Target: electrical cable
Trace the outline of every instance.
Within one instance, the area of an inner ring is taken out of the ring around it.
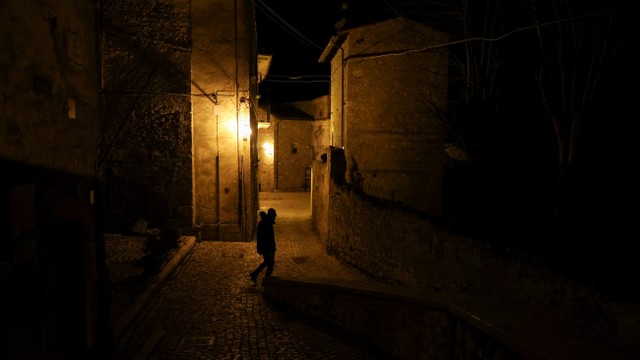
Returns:
[[[256,5],[258,5],[258,9],[260,10],[276,24],[306,45],[310,46],[316,50],[322,50],[322,47],[318,45],[311,40],[296,29],[286,21],[279,15],[260,0],[253,0]]]
[[[536,28],[557,25],[579,19],[622,10],[629,8],[640,6],[640,4],[631,4],[631,5],[605,10],[578,15],[561,19],[544,22],[518,28],[493,38],[481,37],[473,37],[420,48],[392,51],[382,53],[368,54],[358,54],[352,55],[344,59],[345,62],[378,58],[389,56],[396,56],[411,53],[431,50],[472,42],[497,42],[518,33]]]
[[[330,79],[320,80],[306,80],[286,79],[280,79],[282,80],[276,79],[266,79],[262,81],[265,82],[270,82],[274,83],[278,82],[283,83],[330,83]]]

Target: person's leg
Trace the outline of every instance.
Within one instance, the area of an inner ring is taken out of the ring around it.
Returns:
[[[274,269],[275,263],[275,254],[268,254],[264,256],[265,261],[266,265],[265,265],[267,269],[265,275],[267,277],[271,276],[272,273]]]
[[[257,280],[257,278],[261,269],[257,268],[249,274],[250,278],[253,282],[256,282]]]
[[[268,266],[267,256],[265,255],[263,255],[263,261],[254,271],[250,273],[250,276],[251,280],[255,282],[259,274],[264,268]]]

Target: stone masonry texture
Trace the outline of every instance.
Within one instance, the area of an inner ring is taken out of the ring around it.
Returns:
[[[103,15],[103,46],[102,57],[105,129],[100,148],[106,189],[105,196],[110,212],[106,225],[117,231],[123,231],[117,226],[127,226],[140,219],[150,220],[156,228],[171,220],[181,225],[191,225],[192,173],[191,109],[190,88],[190,13],[189,0],[152,2],[140,1],[104,1],[102,5]]]
[[[131,359],[140,354],[145,344],[156,336],[161,337],[147,354],[147,359],[385,359],[385,355],[379,354],[350,336],[319,326],[309,318],[283,308],[263,297],[261,283],[264,273],[258,279],[257,285],[251,282],[248,275],[262,260],[255,252],[255,243],[214,241],[199,241],[158,294],[124,333],[115,350],[114,359]],[[355,270],[341,265],[335,258],[327,255],[317,236],[310,232],[311,221],[309,208],[294,208],[287,211],[280,211],[275,229],[278,248],[274,276],[301,276],[311,278],[329,278],[370,282],[367,277]],[[267,193],[267,200],[261,194],[261,210],[277,205],[278,193]],[[309,192],[299,192],[300,196],[309,196]]]

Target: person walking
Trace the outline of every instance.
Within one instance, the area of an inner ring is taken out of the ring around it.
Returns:
[[[276,247],[274,227],[277,215],[275,208],[269,208],[267,212],[268,213],[260,212],[261,219],[258,224],[257,229],[257,253],[263,256],[263,261],[254,271],[249,274],[251,280],[255,283],[261,271],[266,268],[265,278],[271,276],[275,265],[275,257]]]

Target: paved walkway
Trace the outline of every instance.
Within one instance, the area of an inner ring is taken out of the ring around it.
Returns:
[[[270,301],[262,296],[261,282],[264,271],[258,279],[258,285],[250,281],[248,274],[262,261],[255,251],[255,243],[215,241],[192,242],[182,245],[177,258],[185,256],[166,277],[159,291],[144,289],[150,297],[147,302],[119,296],[120,302],[129,302],[129,306],[119,307],[116,322],[120,322],[120,335],[115,348],[114,359],[379,359],[384,358],[339,330],[327,328],[298,313]],[[261,211],[273,206],[279,212],[275,227],[277,246],[275,276],[322,278],[355,281],[372,282],[354,269],[343,266],[334,258],[327,255],[317,236],[312,232],[308,192],[276,193],[260,193]]]

